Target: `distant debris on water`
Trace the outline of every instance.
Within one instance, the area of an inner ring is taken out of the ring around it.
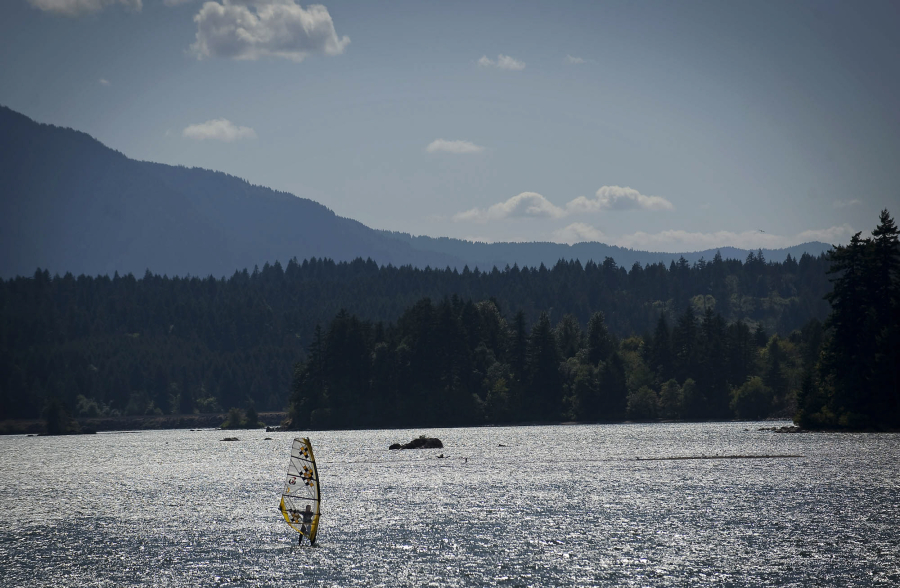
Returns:
[[[508,446],[502,443],[500,443],[499,442],[498,447],[508,447]]]
[[[221,439],[221,441],[239,441],[239,438],[235,437],[228,437]]]

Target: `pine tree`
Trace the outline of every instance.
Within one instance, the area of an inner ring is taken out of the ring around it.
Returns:
[[[528,398],[526,405],[532,419],[547,419],[554,420],[560,418],[562,407],[562,382],[559,370],[560,356],[556,340],[547,313],[541,313],[540,318],[533,328],[529,339],[527,371],[529,375]]]
[[[673,375],[672,362],[671,337],[668,324],[665,313],[661,313],[657,324],[650,347],[648,362],[650,369],[655,372],[659,381],[669,380]]]
[[[843,422],[830,424],[856,427],[869,425],[866,414],[872,395],[872,362],[875,351],[872,347],[872,333],[876,331],[875,315],[872,303],[868,267],[868,252],[871,243],[869,239],[862,239],[857,232],[846,247],[836,247],[830,254],[831,267],[827,273],[838,276],[833,280],[833,290],[825,297],[832,304],[832,312],[825,324],[831,329],[831,336],[826,347],[823,365],[831,392],[830,408]]]
[[[900,321],[897,316],[900,305],[900,245],[897,226],[885,209],[871,239],[855,234],[848,245],[835,247],[829,255],[833,289],[825,298],[831,303],[832,311],[825,324],[829,331],[820,362],[820,392],[813,389],[816,384],[808,385],[797,419],[812,426],[873,427],[900,426],[900,392],[898,388],[898,371],[897,350],[900,343]]]
[[[692,305],[688,305],[683,313],[679,318],[672,333],[672,353],[675,366],[676,379],[683,381],[689,377],[696,376],[698,355],[697,344],[698,344],[697,323]]]
[[[879,224],[873,232],[872,246],[873,270],[875,277],[875,285],[873,289],[876,323],[878,327],[878,332],[874,342],[875,348],[873,383],[876,393],[873,409],[880,416],[882,421],[893,427],[900,427],[900,231],[886,209],[881,211]]]
[[[575,356],[577,352],[581,349],[583,336],[577,320],[573,314],[565,314],[557,325],[555,330],[555,334],[563,358],[567,359]]]
[[[588,324],[587,347],[587,356],[588,362],[592,365],[597,365],[599,362],[607,359],[614,349],[614,343],[609,333],[605,324],[604,315],[602,312],[595,312],[591,317]]]

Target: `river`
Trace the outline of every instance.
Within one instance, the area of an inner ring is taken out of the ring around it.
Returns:
[[[780,434],[759,429],[788,423],[727,423],[636,424],[310,432],[321,475],[323,507],[317,547],[296,547],[297,537],[277,511],[293,433],[172,430],[62,437],[0,437],[0,586],[800,586],[900,586],[900,434]],[[405,442],[423,433],[442,439],[443,450],[387,451],[392,442]],[[220,441],[235,434],[240,441]]]

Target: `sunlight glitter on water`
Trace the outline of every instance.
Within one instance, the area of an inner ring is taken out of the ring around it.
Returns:
[[[223,443],[221,431],[165,431],[56,438],[0,437],[0,584],[7,586],[263,586],[306,585],[329,586],[676,586],[804,586],[808,585],[885,586],[900,584],[900,500],[896,471],[900,450],[900,435],[832,434],[785,435],[759,430],[761,423],[718,423],[710,424],[641,424],[423,430],[312,432],[323,488],[323,512],[317,548],[295,546],[297,537],[276,510],[293,433],[238,432],[239,442]],[[444,450],[387,451],[389,443],[406,441],[423,433],[443,439]],[[782,459],[717,459],[639,461],[635,458],[718,455],[801,455]]]

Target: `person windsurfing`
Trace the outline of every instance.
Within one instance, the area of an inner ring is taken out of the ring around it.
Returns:
[[[304,536],[308,536],[310,531],[313,513],[309,504],[307,504],[305,510],[300,513],[302,520],[301,532],[298,538],[298,545],[302,545],[302,540]],[[314,546],[316,541],[312,538],[309,543]]]
[[[302,545],[304,535],[308,537],[311,545],[315,545],[319,520],[321,499],[318,474],[311,445],[308,438],[296,438],[293,442],[289,464],[279,508],[287,524],[300,534],[297,545]]]

